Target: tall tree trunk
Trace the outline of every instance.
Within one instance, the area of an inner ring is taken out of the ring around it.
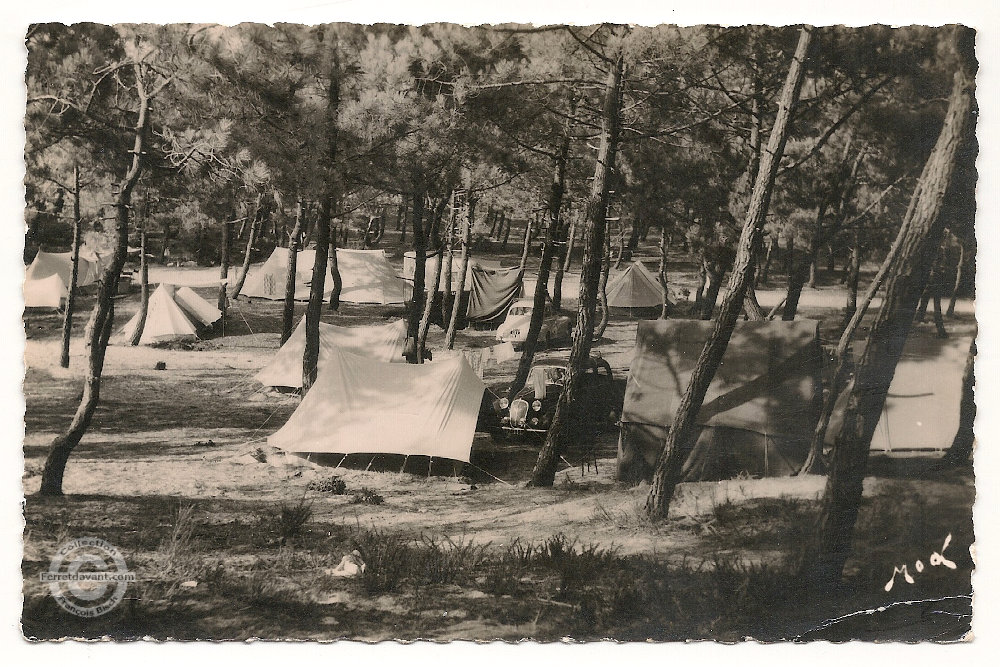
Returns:
[[[302,396],[306,395],[317,379],[320,343],[319,325],[321,320],[329,255],[334,204],[337,199],[337,181],[335,169],[339,139],[340,71],[339,46],[335,41],[331,46],[331,62],[323,130],[325,135],[326,147],[322,158],[323,194],[319,215],[316,220],[314,264],[312,270],[310,293],[305,316],[305,341],[302,365]]]
[[[488,206],[486,221],[490,227],[489,236],[490,239],[496,239],[496,230],[498,219],[496,212],[492,204]]]
[[[417,341],[418,337],[425,296],[425,284],[427,237],[423,228],[424,199],[425,195],[424,189],[422,185],[413,188],[411,212],[413,223],[413,243],[415,268],[414,272],[412,293],[407,325],[407,362],[414,364],[421,363],[418,353]]]
[[[142,171],[146,137],[149,126],[149,102],[140,74],[136,76],[139,101],[130,168],[121,182],[115,204],[116,220],[114,231],[114,253],[99,285],[93,318],[94,324],[90,333],[90,345],[87,371],[81,401],[66,432],[54,439],[48,451],[41,478],[40,494],[45,495],[63,495],[62,486],[65,469],[72,451],[79,443],[89,426],[99,400],[102,372],[107,345],[114,325],[114,297],[117,291],[119,278],[127,257],[129,213],[132,192]]]
[[[144,211],[142,227],[140,231],[140,268],[141,294],[137,325],[129,342],[130,346],[137,346],[142,336],[147,318],[150,292],[147,250],[147,234],[148,214]]]
[[[251,261],[252,251],[258,231],[263,225],[263,221],[262,216],[265,215],[264,211],[263,194],[258,195],[253,217],[249,220],[249,224],[247,242],[239,277],[230,294],[230,298],[234,299],[238,298],[246,279],[249,269]]]
[[[955,278],[948,305],[946,312],[947,317],[951,318],[954,317],[958,293],[961,283],[965,252],[965,244],[960,239],[959,244],[959,255],[957,264]]]
[[[598,285],[598,305],[600,312],[600,317],[595,328],[594,337],[595,341],[601,339],[608,325],[610,316],[606,289],[611,266],[611,247],[610,238],[606,233],[603,258]]]
[[[296,208],[295,220],[288,244],[288,253],[283,311],[281,344],[284,345],[291,335],[294,327],[294,309],[296,285],[297,258],[300,244],[303,221],[303,202],[299,198]]]
[[[532,219],[526,219],[523,241],[522,252],[519,265],[522,270],[526,269],[527,260],[530,253],[533,230]]]
[[[449,327],[452,302],[452,289],[453,285],[452,274],[452,251],[456,218],[456,195],[453,191],[451,199],[448,224],[444,236],[444,247],[442,253],[442,281],[441,320],[445,328]],[[461,294],[458,295],[460,301]]]
[[[563,271],[568,272],[571,266],[574,243],[576,238],[577,224],[577,215],[570,216],[570,221],[564,261]]]
[[[464,293],[471,251],[470,247],[471,231],[474,224],[476,200],[472,196],[472,191],[470,187],[467,196],[467,218],[463,230],[461,241],[462,245],[460,271],[457,287],[453,300],[451,313],[445,338],[445,345],[448,350],[453,349],[461,311],[462,297]]]
[[[329,304],[329,311],[338,312],[341,301],[341,297],[343,286],[342,276],[339,270],[338,253],[338,246],[336,230],[333,230],[328,250],[328,257],[332,286]]]
[[[768,285],[769,270],[773,257],[777,254],[778,246],[778,239],[776,234],[772,234],[767,249],[763,264],[757,277],[757,285],[764,286]]]
[[[725,273],[725,269],[719,261],[714,261],[706,266],[706,279],[707,287],[702,295],[701,312],[701,320],[711,320],[714,312]]]
[[[512,220],[504,209],[500,214],[502,216],[501,223],[501,228],[506,222],[506,227],[503,236],[502,242],[502,246],[503,250],[506,250],[510,233],[511,233],[511,226]]]
[[[562,199],[565,191],[565,176],[570,140],[567,127],[565,131],[556,156],[546,209],[547,223],[544,228],[544,235],[541,258],[533,298],[533,306],[530,321],[517,371],[508,392],[508,400],[512,401],[517,393],[524,387],[530,371],[544,319],[548,282],[552,264],[555,254],[555,241],[560,236]]]
[[[844,329],[857,311],[858,303],[858,291],[860,275],[861,255],[861,236],[860,225],[855,232],[854,242],[851,249],[850,258],[847,267],[847,276],[846,285],[848,293],[844,316]]]
[[[551,486],[554,481],[557,464],[569,432],[569,427],[579,420],[578,396],[592,344],[594,329],[594,318],[606,230],[606,213],[609,201],[609,175],[614,169],[621,119],[621,86],[624,63],[623,55],[619,53],[607,76],[601,119],[601,135],[594,176],[586,206],[586,214],[584,255],[580,281],[578,317],[569,359],[564,387],[558,398],[552,422],[531,475],[530,486]]]
[[[930,288],[934,307],[934,321],[937,337],[943,339],[949,337],[944,324],[943,315],[943,310],[941,300],[940,267],[932,271]]]
[[[79,269],[79,257],[81,241],[81,229],[82,223],[80,211],[80,186],[79,167],[75,164],[74,169],[73,214],[73,228],[70,281],[63,318],[60,363],[61,367],[68,368],[70,360],[70,343]]]
[[[873,325],[853,378],[849,385],[842,427],[835,440],[814,546],[803,561],[803,571],[818,588],[832,587],[840,580],[844,565],[851,552],[851,544],[861,499],[871,441],[898,361],[912,325],[915,309],[927,283],[929,271],[940,243],[943,224],[940,211],[970,115],[972,79],[961,68],[956,74],[942,130],[920,178],[910,219],[903,222],[906,232],[901,244],[896,272],[888,280],[885,299]]]
[[[228,302],[228,276],[230,264],[230,244],[233,222],[225,221],[223,223],[220,253],[220,282],[217,306],[225,318]],[[234,219],[236,212],[235,207],[234,210]]]
[[[721,362],[741,310],[746,288],[751,284],[755,264],[754,251],[758,249],[779,163],[786,143],[789,119],[799,96],[803,75],[803,68],[813,29],[805,25],[801,30],[799,39],[778,104],[778,109],[766,150],[762,154],[728,287],[712,332],[701,353],[658,459],[646,505],[647,512],[654,517],[666,517],[675,487],[680,481],[687,445],[697,433],[696,420],[709,386]]]
[[[660,258],[659,256],[658,279],[661,289],[661,294],[663,301],[661,309],[660,319],[668,319],[670,310],[668,284],[668,238],[665,224],[661,224],[661,228],[659,244]]]
[[[443,251],[443,241],[439,230],[445,207],[450,197],[450,194],[442,199],[434,213],[430,235],[433,240],[433,245],[439,258],[434,270],[424,303],[424,308],[420,322],[417,340],[417,355],[418,363],[422,363],[426,357],[426,345],[433,309],[433,304],[437,294],[440,290],[440,281],[444,262]]]
[[[975,359],[977,352],[975,339],[971,344],[963,376],[959,426],[952,444],[943,457],[945,463],[956,465],[966,462],[972,456],[975,442],[974,425],[976,415],[975,390]]]

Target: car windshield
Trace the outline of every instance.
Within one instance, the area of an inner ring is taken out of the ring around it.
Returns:
[[[514,306],[509,310],[509,315],[513,316],[530,315],[533,309],[529,306]]]
[[[564,382],[565,372],[565,368],[561,367],[547,366],[537,366],[532,369],[528,384],[532,384],[544,381],[545,384],[551,384],[562,385]]]

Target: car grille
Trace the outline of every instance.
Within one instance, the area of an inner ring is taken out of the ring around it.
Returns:
[[[515,427],[524,427],[528,410],[528,403],[522,399],[517,399],[511,403],[509,411],[511,425]]]

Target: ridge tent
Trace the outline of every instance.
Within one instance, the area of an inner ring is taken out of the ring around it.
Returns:
[[[341,302],[348,303],[389,305],[404,303],[406,296],[406,286],[387,259],[383,250],[354,250],[337,248],[338,268],[342,281]],[[240,295],[249,298],[284,299],[289,250],[285,248],[276,248],[260,268],[248,276]],[[315,249],[300,250],[297,256],[295,282],[295,300],[301,301],[308,300],[315,256]],[[324,284],[324,298],[330,297],[333,287],[332,272],[328,269]]]
[[[972,338],[967,336],[959,336],[942,339],[913,331],[906,341],[887,394],[885,405],[871,442],[871,450],[884,452],[914,450],[947,450],[951,445],[959,425],[963,373]],[[846,390],[838,398],[827,432],[826,443],[832,445],[843,424],[843,412],[848,396]],[[864,346],[858,344],[852,352],[857,360]]]
[[[334,348],[328,364],[318,376],[317,381],[284,425],[268,438],[268,444],[289,452],[350,454],[354,453],[420,455],[469,461],[481,400],[485,387],[462,355],[425,364],[388,364]]]
[[[403,278],[407,284],[407,300],[411,300],[412,288],[416,265],[416,255],[414,250],[403,252]],[[469,257],[464,290],[469,292],[472,281],[472,273],[477,267],[487,269],[500,269],[500,261]],[[432,281],[443,254],[441,250],[426,250],[425,255],[425,285],[429,285]],[[452,271],[452,291],[456,291],[459,280],[458,274],[461,268],[461,252],[451,251],[450,256]],[[439,292],[443,292],[443,286],[439,285]]]
[[[820,410],[822,357],[816,321],[798,320],[791,322],[738,322],[719,368],[707,392],[696,422],[700,429],[683,468],[684,480],[724,479],[743,473],[767,476],[793,475],[805,460]],[[627,381],[618,451],[618,479],[632,483],[651,479],[658,456],[702,350],[714,325],[712,321],[688,320],[646,320],[638,323],[635,353]]]
[[[659,316],[663,303],[663,298],[661,286],[655,277],[649,272],[641,262],[635,261],[628,266],[607,285],[606,292],[610,312],[635,316]]]
[[[360,356],[387,363],[404,362],[403,352],[406,333],[406,322],[402,319],[387,324],[374,326],[344,327],[320,322],[320,345],[318,363],[320,369],[326,369],[335,347]],[[302,366],[305,343],[305,317],[303,316],[292,334],[267,365],[258,372],[255,379],[265,386],[299,388],[302,384]]]
[[[24,280],[23,292],[25,308],[49,308],[60,309],[68,295],[68,290],[59,275],[53,274],[45,278]]]
[[[39,251],[26,270],[26,280],[39,280],[54,275],[58,275],[67,289],[70,284],[72,275],[72,252],[54,253]],[[82,287],[96,282],[100,277],[101,267],[94,254],[92,260],[87,258],[88,253],[81,248],[78,269],[77,286]]]
[[[476,266],[472,272],[472,281],[466,318],[478,328],[495,328],[500,326],[510,307],[523,294],[523,270],[518,267],[505,269]]]
[[[221,312],[188,288],[176,289],[173,285],[162,283],[150,296],[147,310],[147,314],[139,344],[147,345],[153,343],[180,340],[191,340],[197,338],[198,330],[221,318]],[[117,344],[127,344],[138,326],[139,316],[138,311],[110,341]]]

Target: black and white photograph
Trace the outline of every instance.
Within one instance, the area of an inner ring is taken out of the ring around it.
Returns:
[[[24,300],[3,306],[14,328],[12,392],[23,397],[23,439],[4,442],[17,455],[20,568],[19,631],[27,645],[63,640],[450,642],[892,642],[966,644],[973,640],[977,533],[977,453],[994,445],[981,429],[983,373],[977,288],[991,291],[982,206],[980,105],[997,101],[977,93],[983,27],[957,18],[933,24],[786,20],[677,22],[666,11],[643,23],[615,19],[581,22],[567,5],[561,20],[342,20],[332,3],[321,21],[49,21],[44,14],[15,28],[23,42],[23,96],[7,99],[24,124],[7,151],[23,155],[23,172],[4,179],[22,204],[6,216],[11,285]]]

